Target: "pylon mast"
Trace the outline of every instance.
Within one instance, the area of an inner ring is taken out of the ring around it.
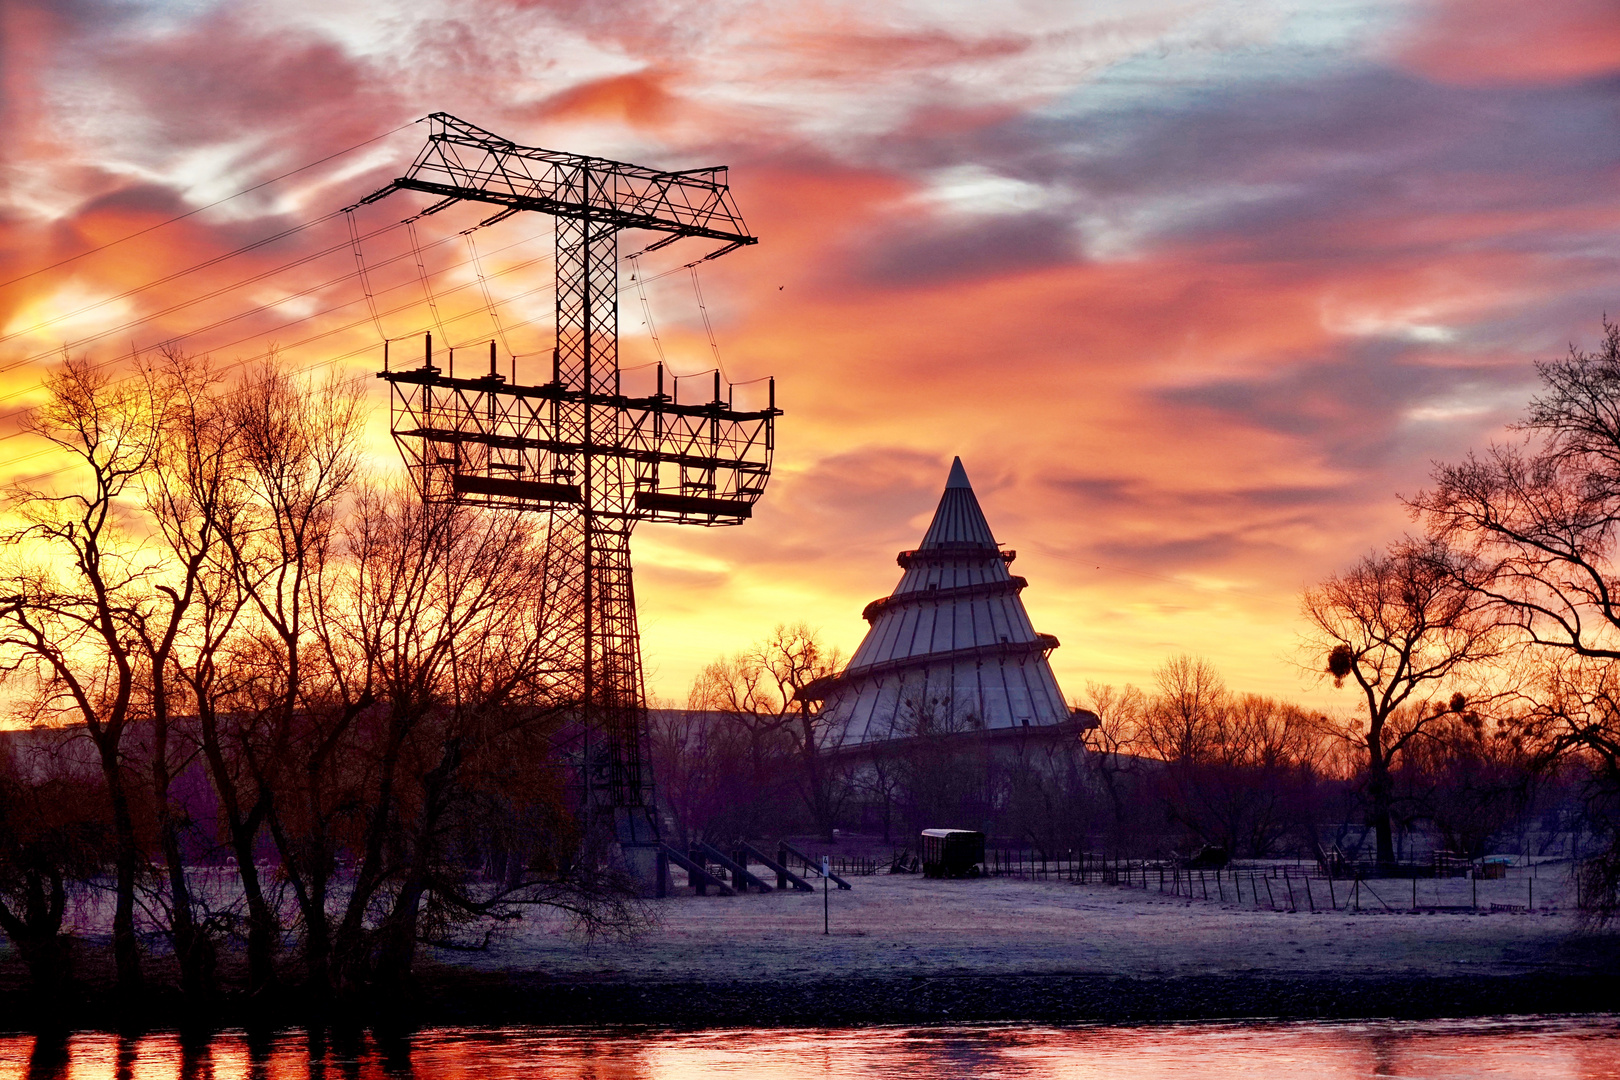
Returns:
[[[634,524],[643,520],[714,526],[746,521],[768,478],[773,454],[774,379],[766,409],[734,410],[716,371],[713,400],[680,404],[666,392],[661,364],[654,395],[632,398],[621,394],[617,343],[618,233],[628,228],[667,232],[650,250],[689,236],[721,241],[711,258],[754,242],[731,200],[724,167],[666,173],[614,161],[517,145],[445,114],[435,112],[427,145],[405,175],[363,201],[371,203],[400,188],[443,197],[432,210],[463,199],[502,207],[486,224],[525,210],[556,217],[556,338],[549,381],[522,385],[501,375],[493,342],[487,374],[459,379],[435,366],[430,335],[419,368],[380,372],[391,384],[392,433],[425,499],[552,513],[554,605],[573,614],[561,645],[582,705],[581,754],[586,798],[594,811],[614,810],[623,841],[645,840],[631,811],[651,808],[652,784],[646,757],[646,714],[629,545]]]

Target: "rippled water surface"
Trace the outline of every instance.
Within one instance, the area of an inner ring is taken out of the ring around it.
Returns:
[[[1620,1077],[1620,1018],[1608,1017],[1573,1020],[1494,1020],[1430,1023],[1184,1025],[1171,1027],[1058,1029],[1024,1026],[943,1029],[743,1030],[689,1034],[586,1034],[534,1028],[429,1030],[397,1043],[322,1041],[297,1032],[257,1039],[230,1032],[190,1044],[171,1034],[131,1038],[97,1034],[77,1035],[62,1043],[38,1043],[30,1036],[0,1036],[0,1080],[501,1080],[520,1077],[670,1080],[720,1076],[934,1080],[955,1077],[1172,1078],[1251,1080],[1286,1077],[1307,1080],[1384,1077],[1552,1080]]]

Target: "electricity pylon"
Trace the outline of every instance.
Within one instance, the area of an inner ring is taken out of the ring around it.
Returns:
[[[457,378],[434,365],[430,335],[421,368],[380,372],[391,384],[391,431],[424,498],[551,513],[560,599],[574,616],[560,643],[565,669],[575,673],[582,716],[580,754],[587,811],[612,814],[621,844],[636,845],[656,839],[642,671],[628,542],[637,521],[729,526],[747,520],[769,477],[773,449],[774,379],[767,409],[736,410],[715,371],[713,400],[679,404],[667,393],[661,364],[653,396],[629,398],[621,393],[617,335],[618,234],[631,228],[665,233],[645,251],[691,236],[722,242],[709,258],[755,243],[732,202],[724,166],[667,173],[610,160],[517,145],[447,114],[434,113],[428,143],[405,175],[362,201],[371,203],[398,189],[441,196],[429,213],[463,199],[501,207],[484,225],[527,210],[556,217],[556,339],[549,382],[521,386],[498,373],[493,342],[488,374]]]

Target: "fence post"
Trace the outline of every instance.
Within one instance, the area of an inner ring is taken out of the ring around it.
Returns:
[[[1308,905],[1311,912],[1315,914],[1314,899],[1310,883],[1310,878],[1308,874],[1304,878],[1305,887],[1307,892]]]

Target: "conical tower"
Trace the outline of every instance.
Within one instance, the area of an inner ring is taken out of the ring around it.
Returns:
[[[1002,548],[993,537],[961,462],[956,457],[932,521],[918,549],[898,554],[903,576],[891,595],[868,604],[863,613],[871,628],[844,671],[818,688],[831,729],[846,725],[846,745],[913,734],[920,710],[960,728],[999,728],[1056,724],[1071,716],[1047,660],[1058,639],[1034,630],[1019,595],[1028,582],[1007,570],[1016,553]]]

